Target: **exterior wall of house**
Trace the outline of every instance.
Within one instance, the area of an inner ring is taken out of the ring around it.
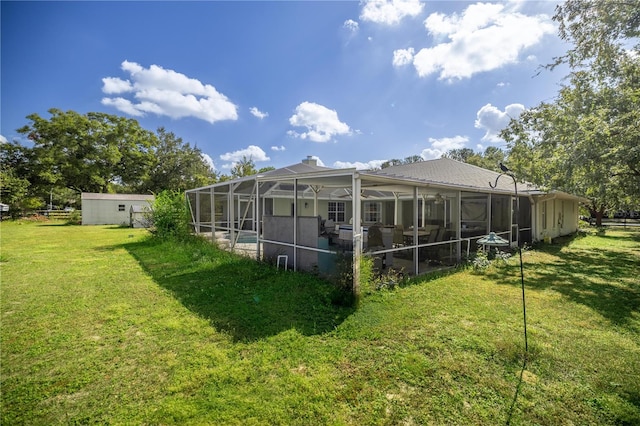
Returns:
[[[290,199],[273,199],[273,216],[290,216],[291,212],[291,208],[292,200]]]
[[[342,202],[344,203],[345,211],[345,218],[344,222],[336,221],[336,223],[348,223],[352,216],[352,208],[350,200],[318,200],[318,207],[317,211],[324,221],[328,218],[328,205],[329,201]],[[291,214],[293,200],[288,198],[286,199],[273,199],[273,207],[272,216],[290,216]],[[299,199],[297,204],[298,206],[298,216],[314,216],[314,199]]]
[[[554,238],[575,233],[578,229],[578,201],[567,199],[560,199],[550,196],[537,198],[535,205],[535,240],[543,241],[547,238]]]
[[[153,199],[153,196],[141,195],[139,199],[133,199],[133,197],[126,197],[132,199],[118,199],[116,194],[110,194],[114,198],[102,199],[85,198],[83,193],[82,206],[82,225],[119,225],[130,226],[130,217],[131,207],[135,205],[148,205],[149,201]],[[98,194],[102,196],[106,194]]]

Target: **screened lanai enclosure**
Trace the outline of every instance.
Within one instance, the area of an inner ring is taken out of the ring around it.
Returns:
[[[327,276],[335,272],[337,258],[357,259],[361,256],[371,256],[378,272],[401,271],[406,274],[415,275],[457,263],[479,247],[475,241],[492,231],[516,245],[531,241],[533,237],[532,224],[533,200],[541,192],[526,184],[518,184],[519,197],[515,197],[514,183],[510,178],[500,180],[494,189],[488,184],[496,181],[498,173],[448,159],[442,159],[391,167],[376,171],[358,171],[354,169],[335,169],[318,166],[311,157],[298,164],[260,174],[186,191],[194,231],[225,247],[289,269],[315,271]]]

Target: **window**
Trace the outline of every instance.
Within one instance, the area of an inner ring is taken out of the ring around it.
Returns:
[[[345,222],[345,202],[328,202],[328,219],[337,222]]]
[[[546,230],[547,228],[547,201],[544,201],[542,204],[542,209],[541,213],[542,219],[542,229]]]
[[[382,220],[381,209],[382,211],[382,206],[380,202],[364,202],[363,217],[365,222],[381,222]]]
[[[119,204],[118,207],[118,211],[125,211],[125,205],[123,204]]]

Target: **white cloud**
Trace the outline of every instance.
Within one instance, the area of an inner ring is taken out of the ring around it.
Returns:
[[[208,154],[202,153],[201,155],[203,159],[209,166],[212,171],[214,171],[216,170],[215,165],[212,158]]]
[[[478,3],[469,6],[460,14],[445,15],[440,13],[433,13],[424,22],[426,30],[437,40],[446,40],[434,46],[422,49],[413,56],[413,63],[419,76],[425,77],[435,73],[439,73],[439,78],[448,80],[468,78],[477,73],[497,69],[507,64],[516,63],[522,51],[540,42],[545,35],[555,33],[555,27],[547,15],[528,16],[518,12],[510,7],[518,7],[517,3],[504,4],[500,3]]]
[[[3,143],[8,143],[8,140],[4,135],[0,135],[0,143],[5,144]]]
[[[339,120],[337,112],[315,103],[308,102],[304,102],[296,107],[296,112],[289,120],[290,124],[295,127],[305,127],[308,131],[301,133],[291,130],[287,132],[289,135],[303,139],[308,139],[314,142],[327,142],[337,135],[347,135],[351,134],[351,130],[348,125]]]
[[[343,24],[343,27],[348,30],[352,32],[357,32],[359,29],[359,24],[355,21],[351,19],[347,19]]]
[[[499,137],[499,132],[503,129],[507,127],[511,118],[517,118],[525,109],[524,105],[520,104],[511,104],[505,107],[505,111],[501,111],[496,107],[489,103],[480,108],[477,113],[477,118],[475,122],[475,127],[486,131],[485,135],[483,136],[482,141],[493,142],[499,142],[503,140]]]
[[[439,158],[446,152],[450,150],[463,148],[469,140],[469,137],[457,135],[453,137],[448,137],[437,139],[433,138],[429,138],[430,148],[424,149],[421,153],[421,157],[426,160]]]
[[[130,81],[114,77],[107,77],[102,79],[103,83],[103,87],[102,91],[107,94],[117,94],[129,92],[133,90],[133,86],[131,85]]]
[[[266,118],[269,114],[261,111],[256,107],[251,107],[250,109],[250,113],[254,116],[260,119],[262,119]]]
[[[338,161],[334,162],[333,167],[341,169],[346,168],[355,168],[358,170],[367,170],[376,169],[380,167],[386,160],[372,160],[366,163],[360,162],[346,162]]]
[[[362,7],[360,18],[361,20],[388,25],[398,24],[404,17],[413,17],[419,15],[423,9],[423,4],[418,0],[373,0],[371,1],[365,1],[361,2]]]
[[[142,109],[136,107],[132,102],[127,99],[120,97],[114,98],[102,98],[102,104],[108,106],[113,106],[118,110],[127,114],[138,117],[145,115]]]
[[[232,163],[223,165],[223,168],[231,168],[236,163],[244,158],[251,159],[254,163],[266,161],[271,160],[259,146],[251,145],[246,148],[237,151],[226,153],[220,156],[221,159]]]
[[[122,70],[130,75],[130,81],[112,77],[102,78],[103,84],[102,91],[106,94],[117,94],[130,93],[131,99],[121,97],[115,98],[103,98],[102,103],[134,116],[142,116],[148,113],[168,116],[172,118],[194,117],[212,123],[223,120],[234,120],[238,118],[236,105],[231,102],[226,96],[220,93],[211,85],[202,83],[198,80],[172,70],[168,70],[156,65],[152,65],[147,69],[134,62],[123,61],[121,65]]]
[[[407,49],[398,49],[393,52],[393,66],[399,67],[413,63],[414,54],[415,52],[414,48],[409,48]]]
[[[271,149],[273,151],[284,151],[287,149],[282,145],[280,146],[272,146]]]

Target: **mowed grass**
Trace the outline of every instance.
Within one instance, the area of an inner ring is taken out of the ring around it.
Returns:
[[[331,285],[311,275],[286,272],[220,251],[204,243],[182,244],[150,240],[145,231],[108,227],[83,227],[12,222],[1,224],[1,424],[330,424],[334,425],[391,424],[640,424],[640,232],[618,230],[588,235],[524,253],[530,355],[525,370],[521,373],[523,357],[522,314],[519,267],[514,260],[480,274],[467,269],[436,277],[423,277],[393,291],[383,291],[365,296],[357,310],[331,305]]]

